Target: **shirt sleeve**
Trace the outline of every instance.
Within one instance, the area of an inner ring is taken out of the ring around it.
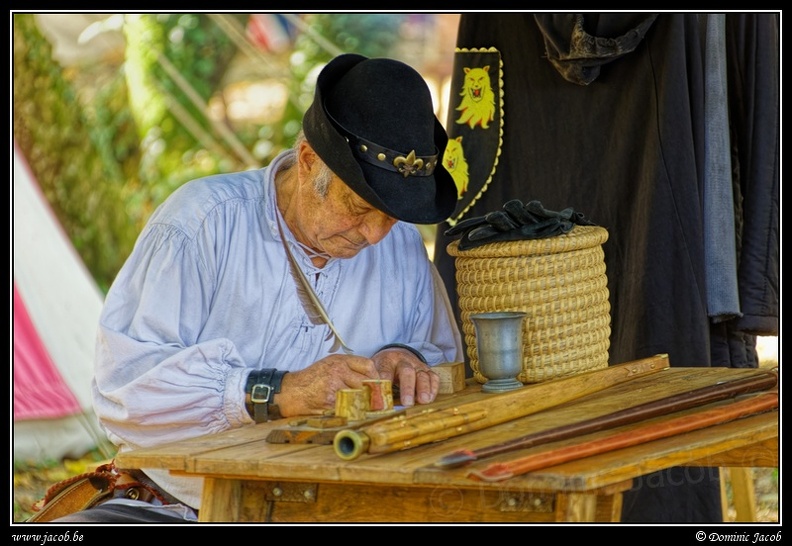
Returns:
[[[418,287],[415,304],[407,309],[412,309],[412,319],[413,323],[410,341],[395,341],[407,344],[421,352],[431,366],[448,362],[456,362],[464,359],[460,334],[445,286],[435,266],[428,257],[422,240],[418,234],[419,241],[414,247],[412,259],[405,262],[412,264],[413,274],[405,273],[404,278],[416,283]]]
[[[433,327],[431,334],[431,339],[435,340],[442,352],[442,360],[434,364],[464,361],[464,352],[461,339],[461,334],[457,325],[454,312],[444,283],[434,263],[430,261],[429,265],[432,275],[434,299],[434,315],[432,323]]]
[[[111,440],[122,448],[142,447],[217,432],[251,422],[244,408],[244,385],[248,371],[235,345],[225,338],[198,341],[202,325],[211,308],[214,278],[201,255],[198,239],[189,240],[179,229],[156,223],[145,230],[106,298],[99,325],[95,366],[94,403],[97,414],[107,430]]]

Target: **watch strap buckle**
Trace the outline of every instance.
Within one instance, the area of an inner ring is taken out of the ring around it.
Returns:
[[[268,403],[271,401],[273,393],[273,386],[266,384],[259,384],[261,383],[252,385],[250,397],[250,402],[254,404]]]

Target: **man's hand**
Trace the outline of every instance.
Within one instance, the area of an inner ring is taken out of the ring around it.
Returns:
[[[349,355],[333,354],[318,361],[303,370],[289,373],[284,376],[281,391],[274,400],[283,416],[288,417],[303,415],[320,415],[329,409],[335,410],[336,392],[341,389],[357,389],[362,388],[364,380],[381,378],[372,360],[364,357]]]
[[[390,379],[394,387],[398,386],[400,397],[400,405],[408,407],[413,406],[416,402],[420,404],[428,404],[435,400],[440,384],[440,378],[428,365],[422,362],[410,351],[402,348],[392,347],[383,350],[375,354],[372,358],[381,379]]]

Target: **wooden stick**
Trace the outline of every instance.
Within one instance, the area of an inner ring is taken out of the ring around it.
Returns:
[[[521,449],[528,448],[612,428],[679,411],[748,393],[771,389],[778,385],[778,375],[776,371],[766,371],[756,375],[709,385],[683,393],[679,393],[590,419],[529,434],[509,441],[475,450],[459,450],[445,456],[433,465],[445,469],[457,468],[484,458]]]
[[[360,428],[339,431],[334,438],[335,453],[344,460],[352,460],[364,453],[385,453],[409,448],[445,439],[492,426],[538,412],[634,379],[656,373],[669,367],[667,353],[654,356],[572,376],[527,386],[516,390],[498,394],[487,395],[474,401],[426,415],[409,416]],[[431,425],[433,419],[444,420],[450,414],[457,416],[458,426]]]
[[[652,423],[630,430],[560,448],[533,454],[509,461],[491,465],[481,471],[471,471],[467,476],[478,480],[491,482],[500,481],[543,468],[554,466],[562,463],[628,447],[700,429],[778,408],[778,391],[754,395],[746,399],[728,403],[716,408],[678,417],[664,422]]]

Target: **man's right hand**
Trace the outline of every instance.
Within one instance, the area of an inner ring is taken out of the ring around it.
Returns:
[[[326,411],[335,409],[336,392],[341,389],[357,389],[362,388],[364,380],[379,379],[379,375],[372,360],[364,357],[349,355],[334,354],[321,359],[303,370],[286,374],[283,379],[280,392],[274,397],[283,418],[304,415],[320,415]]]

